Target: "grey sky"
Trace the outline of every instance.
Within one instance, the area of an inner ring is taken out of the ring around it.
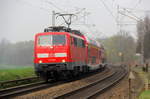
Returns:
[[[76,28],[80,29],[84,31],[89,31],[89,35],[94,37],[95,36],[109,36],[115,34],[116,34],[117,28],[116,23],[113,17],[112,16],[104,6],[101,0],[0,0],[0,39],[5,38],[13,42],[20,41],[28,40],[32,40],[34,39],[34,35],[39,32],[43,32],[43,29],[51,24],[51,14],[52,10],[55,10],[56,12],[60,12],[64,11],[73,13],[77,12],[77,10],[84,8],[86,8],[86,11],[90,13],[90,15],[86,17],[87,21],[86,20],[87,24],[95,24],[96,26],[92,28],[93,27],[88,27],[81,25],[73,25],[74,28]],[[111,11],[112,12],[114,17],[116,17],[116,5],[119,4],[120,6],[139,9],[150,10],[150,0],[103,0],[107,6]],[[135,26],[130,26],[131,30],[135,32]],[[140,17],[144,16],[141,13],[136,15],[140,16],[138,17]],[[57,22],[59,24],[62,22],[60,18]],[[82,20],[78,21],[74,24],[81,23]],[[51,2],[52,4],[49,3]]]

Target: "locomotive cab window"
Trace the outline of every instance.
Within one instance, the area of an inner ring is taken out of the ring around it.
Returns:
[[[53,39],[52,42],[53,40],[53,45],[65,45],[66,44],[66,40],[65,35],[53,35]]]
[[[77,38],[73,38],[74,44],[76,47],[77,45]]]
[[[42,35],[44,36],[39,36],[38,39],[38,45],[41,46],[46,46],[59,45],[65,45],[66,43],[66,39],[65,35]]]
[[[43,46],[47,46],[52,45],[52,41],[51,43],[52,39],[52,36],[50,35],[42,35],[44,36],[39,36],[38,39],[38,45]]]

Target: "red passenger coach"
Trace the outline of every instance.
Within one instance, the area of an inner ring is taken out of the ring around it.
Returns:
[[[71,77],[77,75],[81,72],[88,72],[89,70],[98,69],[101,65],[101,50],[100,46],[97,45],[99,44],[88,42],[91,40],[89,40],[82,34],[79,31],[75,30],[71,30],[70,28],[60,27],[50,27],[46,29],[45,28],[45,32],[36,34],[35,38],[34,59],[35,68],[36,74],[45,79],[45,80],[52,79],[57,79],[62,77],[65,78]]]
[[[89,66],[91,70],[98,69],[102,67],[102,51],[101,46],[97,41],[93,40],[89,39],[91,38],[86,38],[86,39],[88,43],[88,48],[87,46],[88,51],[88,55],[87,59],[88,57],[88,61],[87,65]]]

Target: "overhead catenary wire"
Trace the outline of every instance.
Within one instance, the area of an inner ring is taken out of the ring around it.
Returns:
[[[65,11],[64,10],[60,8],[52,2],[48,0],[44,0],[44,2],[49,4],[54,7],[58,10],[62,12],[66,12],[65,13],[67,12]]]
[[[133,11],[130,11],[126,9],[124,10],[126,11],[136,18],[137,19],[142,20],[131,12]]]
[[[140,20],[134,17],[121,12],[118,12],[121,14],[130,18],[131,19],[135,20],[136,21],[140,21]]]
[[[137,8],[137,7],[141,2],[141,0],[138,0],[138,1],[133,8],[133,9]]]
[[[101,1],[101,2],[104,6],[106,10],[110,13],[110,15],[114,18],[115,22],[117,22],[116,18],[113,14],[111,10],[109,8],[105,3],[103,0],[97,0],[98,2]]]
[[[35,8],[35,7],[45,11],[49,13],[51,9],[50,9],[36,5],[35,5],[24,0],[15,0],[18,2],[22,3],[22,4],[30,6]],[[62,9],[54,4],[54,3],[48,0],[44,0],[44,3],[46,3],[52,6],[58,10],[62,12],[67,13],[67,12]],[[52,15],[51,13],[50,15]]]
[[[49,13],[49,15],[53,15],[54,14],[50,14],[50,11],[51,9],[47,7],[43,6],[30,2],[23,0],[17,0],[15,1],[20,1],[22,4],[30,6],[36,8],[40,9]],[[66,13],[66,12],[54,3],[48,0],[41,0],[45,2],[44,3],[51,5],[53,7],[61,12]],[[83,12],[85,9],[84,7],[83,9],[82,9],[79,11],[74,14],[79,14]],[[73,22],[81,19],[85,17],[81,17],[77,19],[72,20],[74,21]],[[81,25],[85,25],[89,30],[89,26],[88,26],[84,24]],[[40,0],[39,4],[41,2]]]
[[[150,10],[141,9],[137,9],[126,7],[119,6],[122,8],[125,8],[129,10],[132,10],[132,12],[139,12],[150,13]]]
[[[29,6],[38,8],[45,11],[49,13],[49,10],[51,9],[46,9],[46,8],[34,5],[33,4],[23,0],[16,0],[19,2],[23,2],[21,3]],[[44,3],[47,3],[51,5],[60,11],[64,13],[67,13],[65,11],[58,7],[53,3],[47,0],[43,0],[47,2]],[[79,14],[83,12],[85,9],[84,7],[83,9],[82,9],[79,11],[74,14]],[[77,21],[77,19],[76,19],[72,21]],[[64,24],[63,22],[61,25]],[[50,15],[52,15],[51,13]],[[78,19],[80,19],[79,17]]]
[[[33,5],[33,4],[23,0],[15,0],[19,3],[23,3],[21,4],[29,6],[31,7],[40,9],[44,11],[49,12],[49,9],[47,9],[43,7],[35,5]],[[52,15],[51,13],[50,15]]]
[[[112,11],[110,9],[106,4],[104,1],[105,0],[97,0],[99,4],[101,2],[104,6],[106,10],[107,10],[114,20],[116,25],[117,23],[118,25],[118,22],[117,17],[114,16]],[[113,4],[115,4],[115,0],[113,2]],[[104,34],[104,33],[103,32],[103,34]]]

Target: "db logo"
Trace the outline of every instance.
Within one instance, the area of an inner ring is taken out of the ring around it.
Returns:
[[[49,56],[50,57],[55,57],[54,53],[50,53]]]
[[[49,61],[56,61],[56,59],[49,59]]]

